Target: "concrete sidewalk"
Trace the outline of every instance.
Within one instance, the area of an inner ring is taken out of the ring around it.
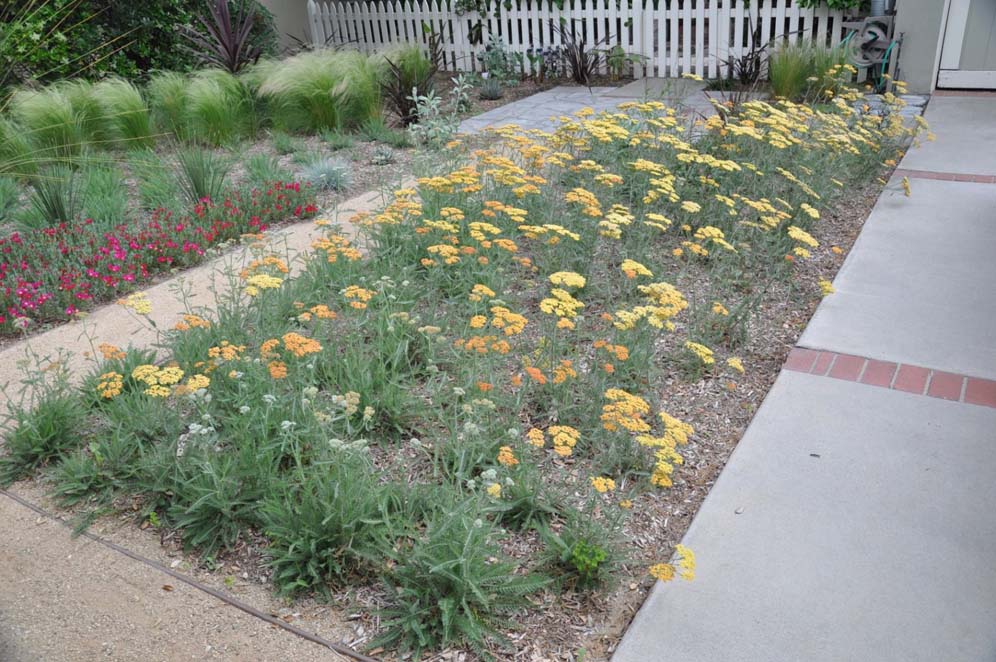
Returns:
[[[835,282],[837,293],[824,300],[799,343],[775,384],[684,538],[699,560],[692,584],[658,584],[630,627],[613,660],[619,662],[659,660],[857,662],[993,662],[996,650],[996,293],[996,184],[977,183],[972,177],[996,175],[996,154],[986,136],[996,136],[996,98],[943,97],[931,100],[926,113],[938,140],[904,158],[901,168],[916,172],[910,199],[895,190],[884,191]]]

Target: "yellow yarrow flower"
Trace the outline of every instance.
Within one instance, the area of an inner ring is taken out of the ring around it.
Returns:
[[[616,484],[612,478],[604,477],[591,477],[590,481],[593,487],[597,492],[602,493],[610,492],[615,490]]]
[[[646,267],[642,264],[631,259],[626,258],[619,267],[630,280],[640,276],[652,277],[653,273]]]
[[[586,279],[582,276],[574,272],[568,272],[562,271],[551,274],[548,279],[552,284],[567,287],[580,289],[585,287],[586,283]]]
[[[705,366],[711,366],[716,362],[712,350],[704,345],[691,341],[686,341],[683,346],[698,357]]]

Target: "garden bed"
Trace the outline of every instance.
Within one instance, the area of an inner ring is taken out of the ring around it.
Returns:
[[[243,273],[246,297],[225,298],[214,311],[193,311],[155,354],[104,348],[106,359],[77,389],[55,382],[38,393],[38,408],[21,412],[0,470],[7,481],[47,468],[49,487],[61,504],[88,510],[113,504],[161,535],[169,554],[180,554],[180,541],[204,561],[300,596],[327,595],[356,620],[334,619],[338,636],[391,658],[398,649],[469,651],[509,659],[605,659],[655,576],[694,575],[693,549],[671,553],[765,393],[851,242],[878,188],[855,188],[883,169],[908,137],[899,121],[857,115],[844,101],[831,112],[754,103],[727,124],[714,117],[693,147],[681,120],[657,103],[625,104],[626,115],[578,119],[546,139],[503,131],[487,150],[452,145],[435,159],[438,172],[397,195],[385,211],[356,219],[369,254],[363,258],[333,227],[300,277],[287,279],[277,258],[262,260]],[[306,598],[299,618],[310,622],[323,609]]]
[[[239,80],[215,70],[186,77],[166,73],[153,80],[146,92],[153,109],[147,108],[137,89],[120,80],[101,83],[67,82],[15,97],[10,117],[0,117],[0,248],[6,257],[0,268],[0,338],[22,337],[74,318],[92,308],[199,261],[208,252],[215,254],[240,237],[327,209],[349,196],[398,180],[411,169],[412,141],[390,108],[345,130],[321,129],[319,123],[296,135],[277,129],[246,129],[268,121],[260,108],[246,109]],[[449,123],[525,97],[550,85],[528,80],[506,84],[501,99],[483,100],[473,89]],[[275,208],[241,204],[289,183],[293,192]],[[451,97],[453,78],[437,73],[433,82],[439,96]],[[223,233],[209,211],[213,206],[226,215]],[[379,102],[371,101],[359,114],[379,111]],[[89,107],[104,95],[106,108]],[[232,118],[225,117],[226,103],[232,107]],[[210,194],[215,203],[197,200]],[[130,118],[118,127],[118,117]],[[105,260],[108,250],[117,260]]]

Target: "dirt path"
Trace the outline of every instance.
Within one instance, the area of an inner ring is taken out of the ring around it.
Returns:
[[[71,538],[69,529],[0,494],[0,616],[0,661],[15,662],[34,660],[58,661],[121,660],[328,660],[339,662],[347,658],[241,611],[154,568],[120,554],[89,538]]]

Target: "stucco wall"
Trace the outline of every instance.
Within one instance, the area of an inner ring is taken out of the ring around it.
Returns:
[[[306,41],[310,40],[307,19],[307,0],[260,0],[261,4],[265,6],[274,16],[281,41],[281,46],[287,47],[292,46],[294,42],[289,35],[293,36]]]
[[[936,82],[936,65],[941,39],[941,27],[948,2],[944,0],[897,0],[896,32],[903,34],[898,77],[907,82],[911,92],[928,93],[932,91]]]

